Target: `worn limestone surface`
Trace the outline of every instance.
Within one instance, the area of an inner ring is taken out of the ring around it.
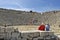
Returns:
[[[0,39],[3,38],[1,39],[8,40],[40,40],[45,39],[43,40],[48,39],[50,40],[51,39],[55,40],[56,38],[54,34],[54,32],[50,31],[44,31],[36,30],[32,30],[28,31],[30,30],[26,31],[20,31],[17,29],[12,28],[14,27],[2,27],[4,26],[0,27]]]
[[[43,40],[41,39],[45,40],[43,39],[54,40],[55,39],[56,40],[53,32],[48,31],[50,32],[48,32],[44,31],[46,32],[42,31],[25,31],[21,32],[21,40],[24,40],[25,37],[25,40]],[[47,33],[47,34],[46,35],[46,33]]]

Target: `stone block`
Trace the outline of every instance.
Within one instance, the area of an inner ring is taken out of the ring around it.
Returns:
[[[44,31],[46,32],[40,32],[40,36],[44,36],[53,35],[55,34],[52,32],[48,32]]]
[[[38,37],[36,38],[32,39],[34,40],[44,40],[44,38],[42,37]]]
[[[27,38],[21,38],[21,40],[27,40]]]
[[[21,36],[27,38],[34,38],[35,36],[35,38],[40,36],[40,33],[38,32],[33,32],[29,33],[21,33]]]
[[[28,33],[21,33],[21,37],[24,38],[22,37],[27,38],[28,38]]]

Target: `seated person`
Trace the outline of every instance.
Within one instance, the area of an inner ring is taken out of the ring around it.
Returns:
[[[45,31],[45,25],[43,23],[39,26],[38,30]]]

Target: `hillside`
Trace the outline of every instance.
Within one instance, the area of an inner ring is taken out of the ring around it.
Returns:
[[[44,12],[43,14],[35,12],[30,12],[20,11],[14,10],[4,9],[0,8],[0,25],[6,25],[4,24],[9,25],[31,25],[29,24],[34,25],[38,25],[42,23],[42,22],[46,24],[47,23],[49,23],[51,25],[57,24],[60,25],[60,11],[56,11]]]
[[[40,18],[40,14],[37,14],[35,12],[16,11],[16,10],[0,9],[0,25],[5,25],[6,23],[7,25],[25,25],[26,24],[27,25],[27,24],[32,24],[32,21],[34,17],[36,19]],[[36,24],[38,24],[37,22]],[[37,15],[39,15],[37,16]],[[36,14],[36,15],[35,14]]]

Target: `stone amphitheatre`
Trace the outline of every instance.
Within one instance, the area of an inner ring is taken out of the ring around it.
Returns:
[[[30,12],[25,11],[21,11],[17,10],[6,9],[0,8],[0,26],[5,26],[3,25],[12,26],[15,28],[19,28],[17,29],[21,31],[32,30],[37,30],[39,26],[42,22],[45,24],[49,23],[51,27],[50,26],[50,31],[54,31],[56,33],[54,34],[59,34],[60,32],[60,11],[52,11],[46,12],[42,12],[42,14],[37,12],[29,11]]]

